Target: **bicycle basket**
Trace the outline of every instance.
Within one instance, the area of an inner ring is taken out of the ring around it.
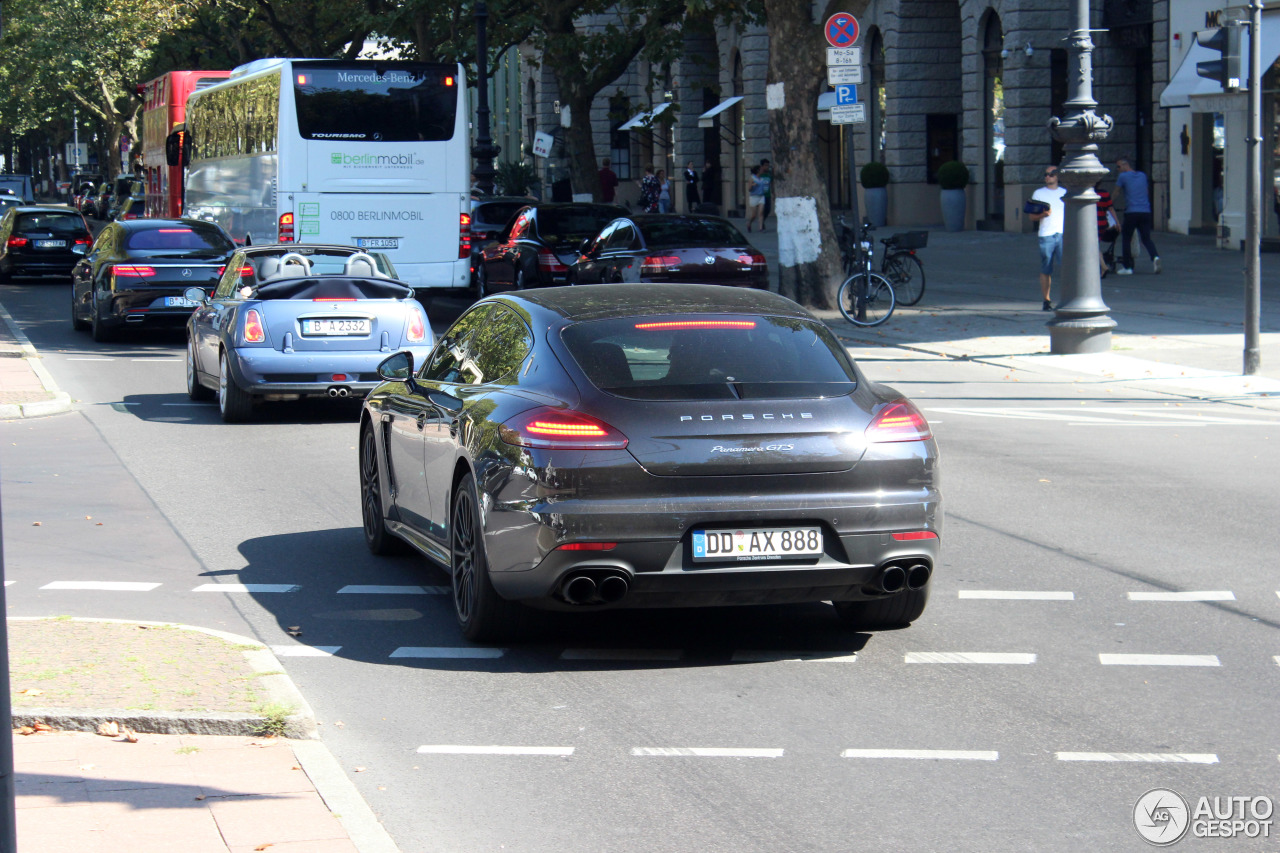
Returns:
[[[927,247],[928,237],[928,231],[912,231],[893,235],[891,239],[891,245],[899,249],[908,250],[922,249]]]

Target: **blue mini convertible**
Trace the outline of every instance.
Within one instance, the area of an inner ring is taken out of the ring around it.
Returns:
[[[390,354],[407,349],[421,362],[432,349],[433,333],[422,305],[414,299],[412,287],[393,278],[394,270],[384,257],[351,247],[292,244],[243,248],[230,259],[212,295],[199,288],[190,288],[185,296],[198,305],[189,320],[186,365],[187,392],[194,401],[216,397],[224,422],[247,421],[258,401],[295,400],[305,397],[361,398],[379,382],[376,365]]]

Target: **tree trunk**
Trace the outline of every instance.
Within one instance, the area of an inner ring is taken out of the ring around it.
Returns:
[[[802,304],[821,309],[834,308],[840,280],[839,248],[832,224],[827,187],[819,166],[816,103],[825,83],[825,43],[821,26],[811,20],[811,3],[798,0],[765,0],[770,44],[768,79],[769,118],[774,163],[772,187],[778,234],[780,292]]]
[[[570,110],[570,126],[566,131],[566,148],[569,154],[573,191],[577,193],[590,193],[593,200],[600,200],[599,168],[594,147],[594,139],[590,113],[594,95],[584,97],[565,92],[561,86],[562,103],[567,103]]]

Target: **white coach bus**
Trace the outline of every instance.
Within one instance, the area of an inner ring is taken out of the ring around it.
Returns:
[[[470,276],[469,141],[464,79],[462,67],[401,61],[264,59],[234,69],[229,79],[190,95],[184,123],[169,139],[169,157],[187,164],[183,214],[221,224],[239,243],[258,244],[281,242],[348,244],[387,254],[401,278],[416,288],[468,288]]]

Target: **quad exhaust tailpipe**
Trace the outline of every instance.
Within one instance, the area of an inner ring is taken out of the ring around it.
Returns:
[[[350,390],[345,386],[330,386],[327,391],[329,397],[334,398],[347,398],[350,394]]]
[[[877,580],[877,584],[880,590],[886,593],[896,593],[903,589],[907,582],[907,572],[900,566],[891,564],[885,567],[881,572]]]
[[[597,592],[597,585],[591,577],[584,575],[578,575],[569,579],[564,586],[564,596],[567,601],[576,604],[585,604],[595,597]]]
[[[919,563],[911,566],[907,571],[907,585],[909,589],[914,591],[922,589],[928,582],[931,575],[931,570],[929,566],[923,563]]]
[[[884,565],[869,585],[875,592],[891,594],[906,590],[917,591],[924,588],[931,578],[932,568],[928,562],[912,560],[901,560]]]
[[[615,603],[623,599],[629,591],[630,581],[624,572],[609,570],[602,572],[597,569],[594,573],[580,572],[572,574],[564,581],[561,594],[566,602],[577,605],[594,605]]]

